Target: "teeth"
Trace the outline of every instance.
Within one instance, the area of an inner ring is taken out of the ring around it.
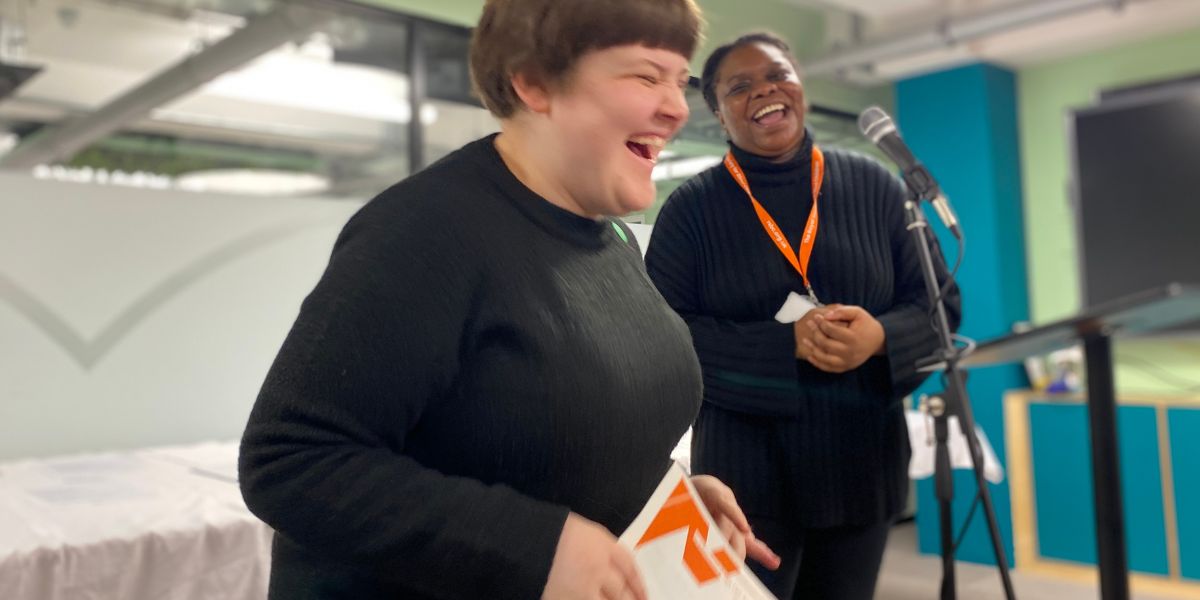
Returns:
[[[659,152],[663,149],[666,143],[666,139],[660,136],[650,135],[631,136],[628,140],[633,143],[642,145],[646,147],[650,156],[648,159],[652,164],[656,163]]]
[[[766,106],[760,109],[751,117],[756,120],[772,112],[784,110],[785,106],[780,103],[775,103]]]
[[[662,149],[665,145],[666,141],[663,137],[651,135],[645,135],[641,136],[634,136],[629,138],[629,141],[639,144],[645,145],[651,148]]]

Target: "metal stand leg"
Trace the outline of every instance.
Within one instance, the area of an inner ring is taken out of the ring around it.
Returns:
[[[949,455],[948,441],[949,435],[945,403],[943,399],[935,396],[929,400],[929,413],[934,417],[935,447],[935,494],[938,501],[943,576],[940,589],[940,600],[952,600],[956,597],[955,557],[952,504],[954,492],[952,467]]]
[[[1087,377],[1088,408],[1091,442],[1093,485],[1098,563],[1101,596],[1102,600],[1126,600],[1130,597],[1128,579],[1124,525],[1117,438],[1115,389],[1112,368],[1111,341],[1106,334],[1084,337]]]
[[[935,322],[941,342],[940,355],[945,362],[947,414],[957,416],[960,429],[967,443],[972,459],[977,491],[987,525],[998,570],[1007,600],[1013,600],[1015,596],[993,504],[983,472],[983,454],[975,432],[975,422],[965,383],[965,375],[958,366],[958,357],[944,305],[939,296],[939,285],[927,233],[927,222],[915,199],[906,202],[909,225],[918,249],[927,293],[934,311]],[[954,598],[954,575],[952,567],[948,570],[949,581],[943,580],[942,593],[943,600]],[[943,530],[952,530],[948,501],[942,516]],[[948,544],[945,540],[947,534],[943,531],[943,553],[953,550],[953,533]],[[953,556],[944,557],[943,564],[953,564]],[[952,478],[948,478],[947,486],[952,486]]]

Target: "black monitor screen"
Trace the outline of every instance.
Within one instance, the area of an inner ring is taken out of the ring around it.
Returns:
[[[1172,282],[1200,283],[1200,85],[1188,85],[1172,90],[1119,99],[1074,113],[1074,157],[1078,235],[1083,305],[1087,307]]]

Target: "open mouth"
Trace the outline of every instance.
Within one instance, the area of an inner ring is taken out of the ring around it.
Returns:
[[[763,107],[754,113],[752,120],[757,124],[764,126],[769,126],[781,122],[786,116],[789,110],[783,103],[774,103]]]
[[[626,147],[634,154],[652,164],[657,163],[657,157],[665,145],[665,139],[659,136],[647,135],[641,135],[629,138],[626,142]]]

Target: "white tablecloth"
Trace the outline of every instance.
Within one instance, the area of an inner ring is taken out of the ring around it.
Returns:
[[[112,599],[117,600],[236,600],[265,598],[269,573],[271,530],[246,509],[236,483],[236,443],[210,443],[195,445],[0,463],[0,600]]]

